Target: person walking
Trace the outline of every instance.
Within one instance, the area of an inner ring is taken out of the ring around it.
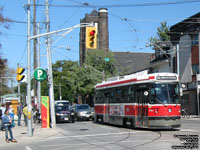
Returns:
[[[25,107],[23,109],[24,118],[25,126],[27,126],[27,115],[28,111],[27,106],[26,104]]]
[[[22,104],[20,102],[17,107],[17,111],[18,119],[18,126],[21,126],[21,117],[23,113]]]
[[[13,118],[10,117],[9,113],[9,109],[6,109],[4,114],[2,118],[3,125],[5,129],[5,137],[6,139],[5,140],[8,144],[9,142],[8,135],[8,131],[10,134],[10,139],[11,137],[10,141],[12,142],[16,142],[15,143],[17,142],[16,139],[14,139],[12,131],[12,125],[14,121]]]

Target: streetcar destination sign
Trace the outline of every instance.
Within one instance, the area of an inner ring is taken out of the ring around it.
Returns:
[[[160,80],[177,80],[177,77],[175,76],[157,76],[157,78],[155,79]]]

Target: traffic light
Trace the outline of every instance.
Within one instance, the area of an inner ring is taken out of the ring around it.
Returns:
[[[86,48],[89,49],[96,49],[97,47],[97,32],[96,27],[86,27]]]
[[[18,67],[16,71],[17,74],[16,79],[18,81],[22,81],[24,78],[26,76],[21,74],[23,73],[25,69],[20,67]]]

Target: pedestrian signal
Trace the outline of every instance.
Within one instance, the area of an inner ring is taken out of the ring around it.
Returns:
[[[97,47],[97,32],[96,27],[86,27],[86,48],[89,49],[96,49]]]
[[[22,81],[24,79],[25,75],[21,74],[26,70],[24,68],[18,67],[16,71],[17,74],[16,79],[18,81]]]

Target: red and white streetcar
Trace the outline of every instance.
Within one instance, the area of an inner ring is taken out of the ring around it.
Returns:
[[[166,129],[176,128],[180,127],[181,109],[179,97],[180,98],[179,78],[177,74],[173,73],[156,73],[148,74],[147,70],[129,75],[110,78],[108,80],[96,85],[95,88],[96,92],[95,99],[95,121],[104,123],[120,125],[124,126],[128,126],[136,128],[143,128]]]

